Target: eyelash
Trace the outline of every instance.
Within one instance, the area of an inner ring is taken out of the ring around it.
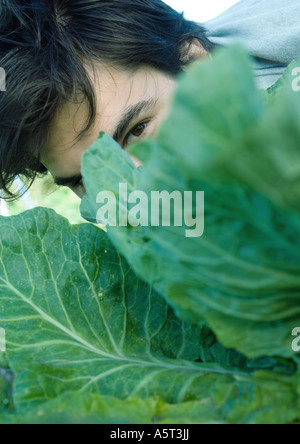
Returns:
[[[75,188],[79,186],[83,186],[83,178],[80,178],[82,179],[75,181],[77,182],[72,182],[74,183],[70,184],[71,188]]]
[[[148,120],[146,121],[144,121],[138,124],[134,127],[132,129],[126,136],[124,140],[123,146],[125,147],[129,145],[128,140],[131,135],[132,134],[141,127],[144,127],[143,133],[149,124],[151,122]],[[136,136],[138,140],[143,137],[142,136],[142,135],[140,136]]]

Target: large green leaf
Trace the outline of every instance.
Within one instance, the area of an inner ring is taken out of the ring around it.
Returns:
[[[191,362],[199,357],[199,334],[194,327],[186,326],[177,320],[165,302],[135,277],[128,266],[112,248],[102,232],[92,225],[70,226],[66,220],[49,211],[38,210],[12,219],[2,219],[0,225],[1,252],[0,267],[0,324],[6,331],[9,360],[16,375],[15,398],[19,407],[24,403],[51,398],[66,389],[101,387],[101,392],[125,397],[134,392],[156,392],[161,380],[165,380],[169,371],[175,370],[174,379],[185,380],[185,372],[193,372],[196,378],[209,370]],[[23,388],[24,380],[34,386],[28,395]],[[172,387],[166,391],[166,399],[177,397]]]
[[[124,400],[112,397],[86,392],[82,393],[67,392],[29,412],[26,412],[22,415],[0,415],[0,424],[18,423],[24,424],[82,424],[152,424],[206,424],[219,423],[268,424],[293,422],[298,419],[297,397],[292,388],[291,382],[282,377],[276,378],[272,375],[264,373],[256,376],[250,384],[233,388],[228,391],[228,385],[215,386],[212,394],[198,401],[193,401],[176,404],[165,403],[161,397],[143,399],[139,397],[134,397]],[[238,398],[235,391],[240,389]]]
[[[13,387],[13,375],[11,371],[7,369],[1,369],[0,367],[0,414],[6,412],[12,412],[14,408],[13,405],[12,393]]]
[[[255,86],[247,56],[239,47],[221,51],[212,61],[201,63],[182,79],[175,97],[170,117],[162,126],[156,139],[142,142],[133,149],[134,154],[147,162],[139,171],[134,167],[129,158],[114,141],[104,134],[83,156],[83,174],[87,192],[83,205],[90,218],[95,218],[100,205],[96,203],[99,191],[107,190],[119,195],[119,183],[127,183],[129,191],[138,190],[145,191],[150,198],[151,190],[205,191],[205,232],[202,238],[190,239],[185,236],[186,227],[109,227],[108,233],[114,244],[125,256],[138,275],[162,294],[182,318],[202,323],[204,318],[224,345],[238,349],[250,357],[279,355],[293,358],[291,331],[300,323],[300,212],[298,191],[300,102],[283,87],[274,100],[266,101]]]
[[[147,424],[151,423],[160,424],[174,424],[211,423],[220,421],[213,403],[211,399],[203,399],[203,401],[196,401],[173,405],[167,404],[160,398],[143,399],[136,397],[126,400],[121,400],[116,398],[87,393],[84,394],[71,392],[67,392],[42,406],[28,414],[22,415],[4,415],[0,416],[0,423],[38,423],[70,424],[86,423],[109,424]]]
[[[179,321],[166,303],[145,284],[138,280],[127,264],[111,246],[105,234],[94,225],[71,226],[67,221],[50,210],[38,209],[16,217],[0,219],[0,326],[6,330],[8,359],[15,376],[14,397],[17,416],[0,418],[0,422],[23,422],[43,420],[51,422],[51,414],[61,414],[61,421],[69,421],[72,416],[88,420],[135,422],[138,414],[138,406],[145,406],[148,401],[149,412],[140,413],[140,421],[150,422],[151,412],[155,413],[157,421],[194,422],[226,421],[231,422],[265,422],[275,418],[280,423],[294,421],[298,416],[297,407],[298,397],[295,377],[278,375],[264,371],[254,373],[256,369],[278,368],[278,364],[271,360],[250,361],[216,343],[206,327],[199,328]],[[146,398],[161,397],[161,409]],[[116,408],[115,416],[105,411],[107,403]]]
[[[13,375],[9,368],[9,366],[4,352],[0,352],[0,414],[3,412],[8,412],[13,410],[12,390],[13,384]]]

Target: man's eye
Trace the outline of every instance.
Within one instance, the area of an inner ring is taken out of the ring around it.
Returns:
[[[83,184],[83,180],[82,178],[78,180],[73,182],[73,183],[70,184],[71,189],[72,188],[81,187],[79,186],[84,186]]]
[[[143,135],[149,123],[150,122],[143,122],[134,127],[128,134],[125,139],[124,144],[124,146],[127,146],[132,144],[138,141]]]

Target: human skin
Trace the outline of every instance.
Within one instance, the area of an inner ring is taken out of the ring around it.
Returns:
[[[69,102],[65,103],[57,113],[52,122],[45,147],[42,152],[41,161],[52,175],[57,183],[69,186],[81,199],[85,193],[80,173],[82,155],[98,137],[101,130],[114,137],[124,150],[131,144],[145,137],[153,137],[162,121],[167,117],[170,103],[176,84],[176,79],[149,67],[143,67],[134,72],[114,68],[98,63],[93,72],[89,72],[96,93],[97,105],[97,116],[91,129],[79,141],[77,136],[83,128],[87,118],[87,106],[85,101]],[[189,49],[189,54],[184,56],[193,59],[207,55],[199,44],[195,42]],[[137,160],[133,159],[136,165],[139,165]],[[122,131],[116,131],[122,126]],[[127,119],[135,114],[131,120]],[[119,125],[123,121],[126,125]]]

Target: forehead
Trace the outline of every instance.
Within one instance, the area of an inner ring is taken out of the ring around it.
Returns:
[[[81,154],[97,139],[101,130],[113,135],[116,125],[126,108],[143,100],[156,100],[168,91],[171,80],[168,76],[150,68],[142,68],[133,73],[102,66],[95,66],[94,72],[89,72],[96,96],[97,110],[96,118],[92,128],[80,140],[78,137],[87,122],[88,108],[86,101],[68,102],[64,104],[54,117],[50,129],[46,145],[42,153],[42,163],[54,174],[60,176],[77,174],[80,169]]]

